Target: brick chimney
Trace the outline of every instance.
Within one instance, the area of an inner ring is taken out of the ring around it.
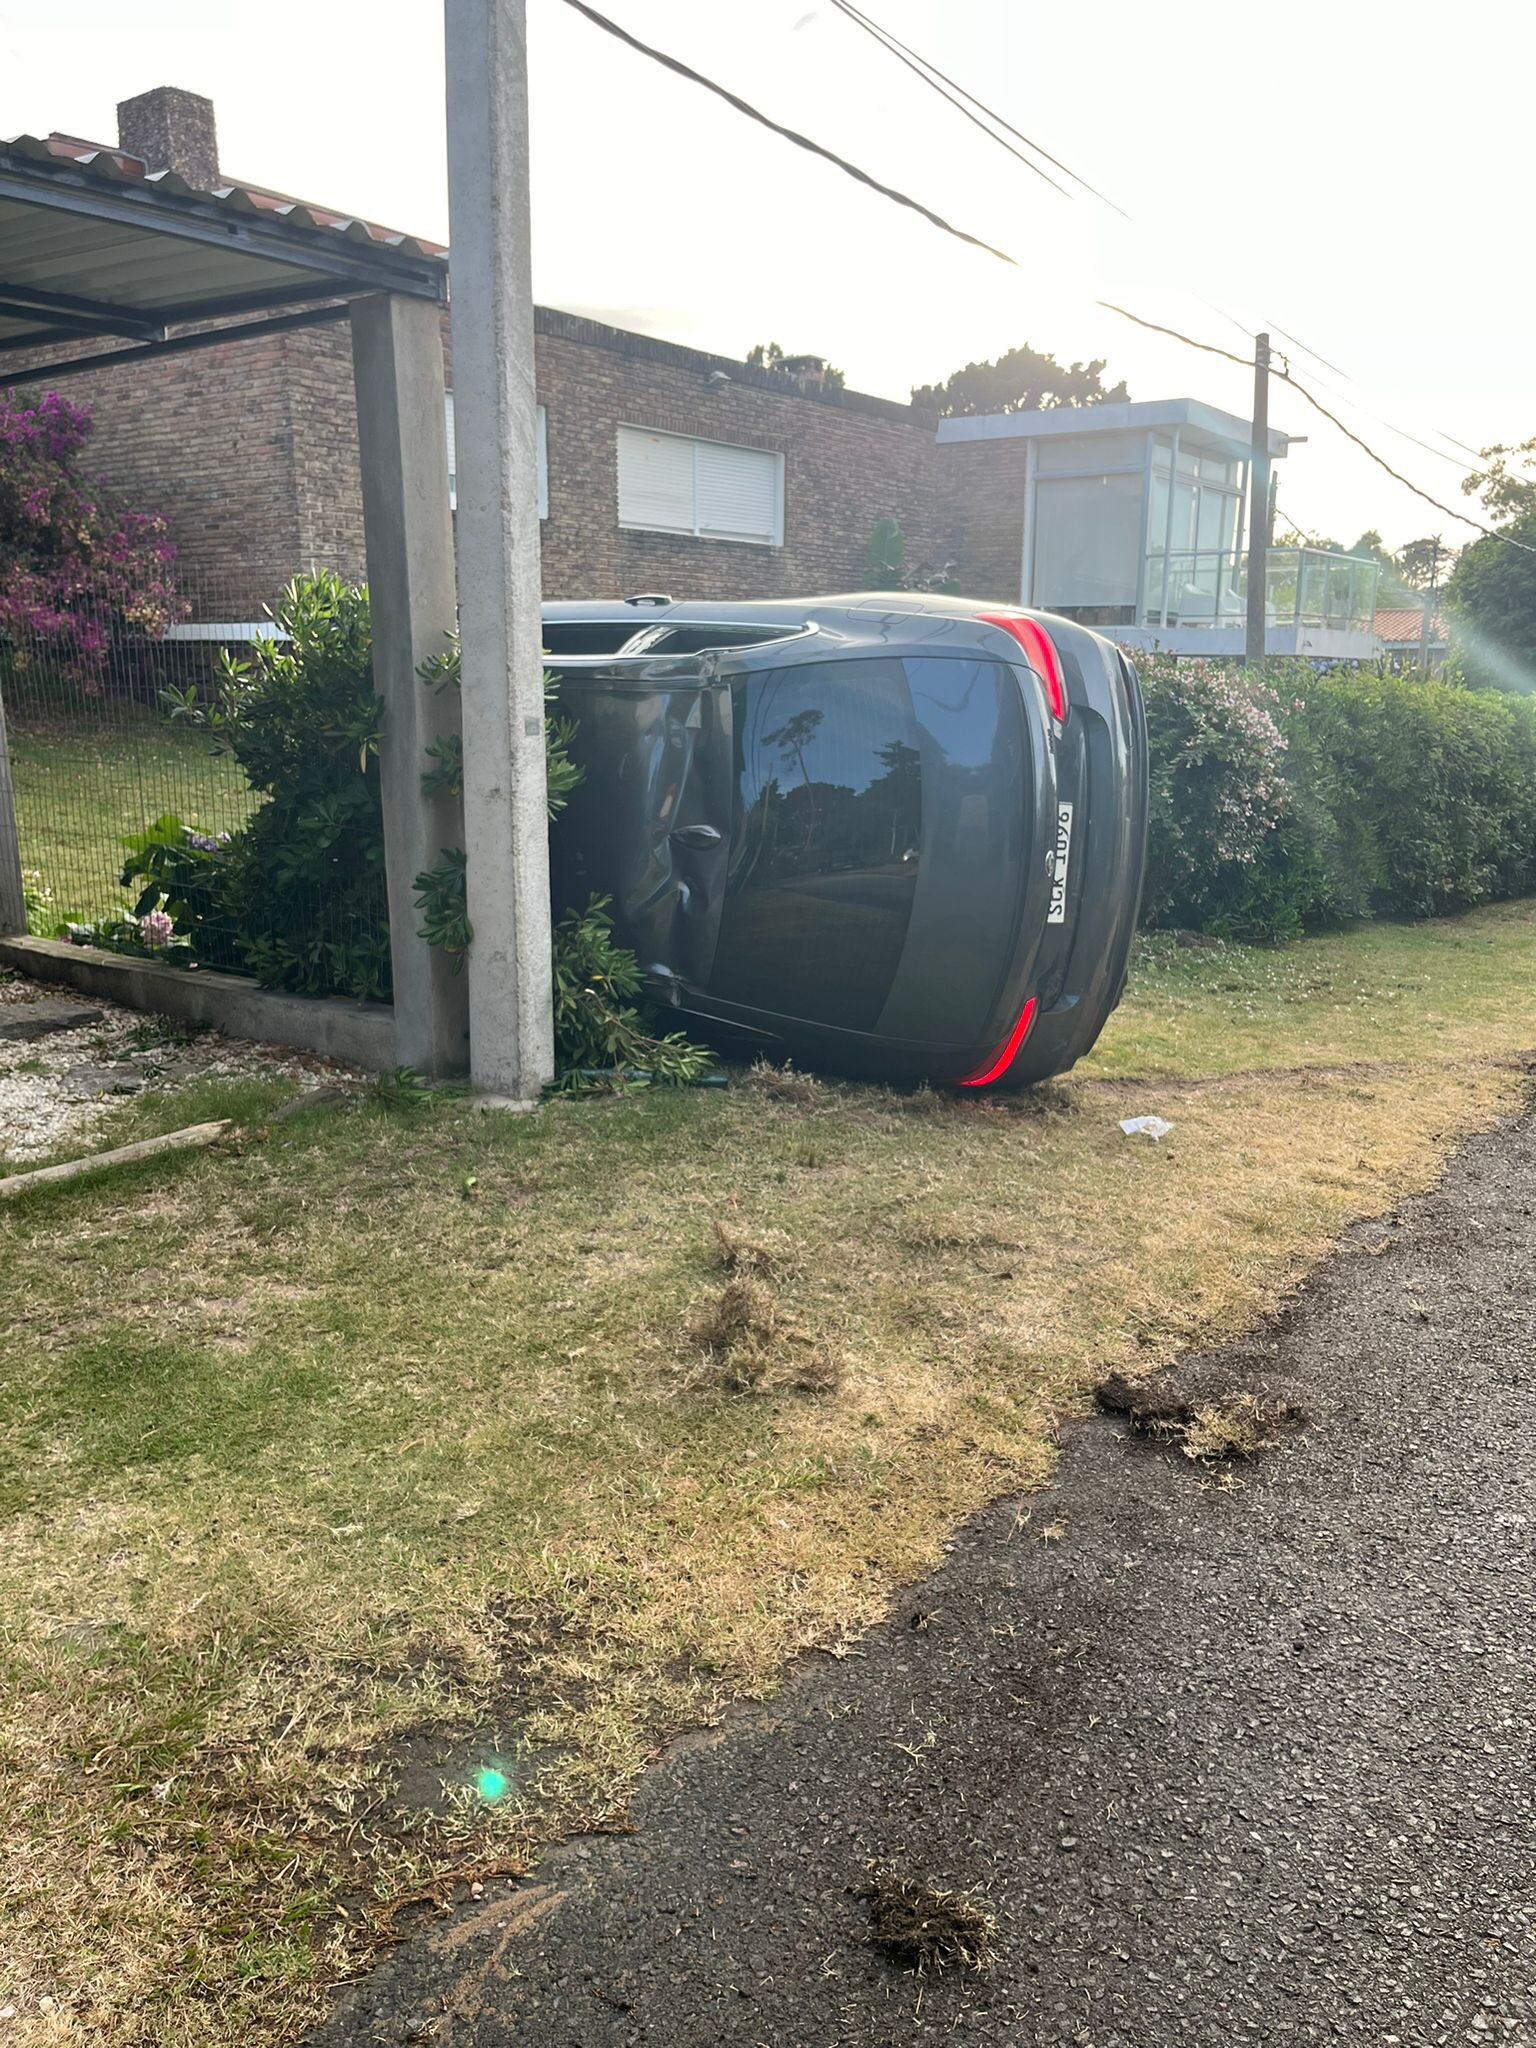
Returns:
[[[159,87],[117,104],[119,148],[145,161],[148,170],[174,170],[195,189],[209,191],[220,184],[214,108],[210,99],[176,88]]]

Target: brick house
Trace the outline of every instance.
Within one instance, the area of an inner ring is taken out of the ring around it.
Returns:
[[[950,563],[967,595],[1064,612],[1133,644],[1212,654],[1242,651],[1250,424],[1191,398],[941,419],[906,404],[828,387],[818,358],[792,358],[787,370],[760,368],[548,308],[535,309],[543,591],[553,599],[665,591],[678,598],[749,598],[861,589],[871,581],[865,548],[875,521],[892,516],[905,533],[908,565]],[[89,355],[101,367],[71,370],[70,394],[94,405],[96,462],[108,485],[169,520],[195,620],[251,621],[296,570],[323,565],[360,579],[366,570],[352,350],[345,322],[332,320],[122,363],[102,362],[99,343],[54,338],[47,362]],[[213,105],[192,93],[162,87],[119,104],[116,148],[59,135],[22,141],[31,154],[132,179],[172,177],[244,210],[276,212],[442,256],[445,252],[255,185],[231,184],[219,167]],[[1305,549],[1269,550],[1266,592],[1269,650],[1332,660],[1373,656],[1374,566]],[[32,383],[40,356],[0,358],[0,377]],[[443,310],[450,460],[453,452],[451,311]],[[1287,436],[1271,431],[1270,458],[1286,456]]]
[[[864,547],[875,520],[893,515],[907,534],[909,561],[953,559],[958,535],[932,415],[870,395],[822,390],[813,365],[790,377],[543,307],[535,312],[541,455],[539,484],[544,588],[549,597],[603,596],[662,589],[680,597],[753,597],[863,586],[869,579]],[[69,379],[69,395],[94,406],[93,455],[106,482],[132,502],[164,512],[179,548],[186,586],[201,614],[256,614],[297,567],[321,564],[361,578],[365,568],[359,460],[350,342],[344,322],[217,344],[196,352],[83,371]],[[212,103],[163,87],[120,104],[117,155],[177,173],[196,189],[215,189],[221,180]],[[55,134],[48,149],[85,160],[106,146]],[[243,185],[256,202],[283,203],[283,195]],[[451,390],[451,320],[444,312],[444,344]],[[99,354],[99,341],[72,352]]]

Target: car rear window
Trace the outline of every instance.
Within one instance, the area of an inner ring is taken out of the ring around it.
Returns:
[[[671,655],[744,647],[786,637],[802,630],[798,622],[786,625],[734,625],[727,623],[696,623],[661,627],[645,641],[643,651]]]
[[[543,648],[552,655],[592,655],[616,652],[645,628],[643,619],[627,619],[616,620],[545,621],[543,628]]]

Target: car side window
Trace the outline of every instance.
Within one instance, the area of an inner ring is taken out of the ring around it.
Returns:
[[[894,659],[808,664],[760,673],[738,686],[739,823],[710,993],[758,1009],[855,1030],[873,1027],[899,964],[916,885],[922,821],[919,737],[904,665]]]

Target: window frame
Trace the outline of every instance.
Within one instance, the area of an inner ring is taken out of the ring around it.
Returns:
[[[623,419],[615,425],[615,501],[616,525],[623,532],[648,532],[733,545],[782,548],[784,544],[785,512],[785,451],[723,440],[712,436],[684,433]],[[626,431],[652,438],[684,443],[691,449],[692,493],[692,525],[663,525],[624,518],[619,479],[618,460],[622,434]],[[773,464],[773,524],[771,534],[764,536],[726,533],[701,527],[699,519],[699,448],[709,446],[766,458]]]

